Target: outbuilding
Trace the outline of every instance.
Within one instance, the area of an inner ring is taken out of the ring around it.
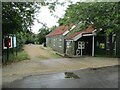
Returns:
[[[72,24],[68,24],[70,25],[63,25],[56,28],[54,29],[56,30],[54,30],[50,33],[47,35],[46,36],[46,46],[49,47],[50,47],[54,50],[62,54],[66,53],[65,52],[65,36],[69,33],[69,29],[74,25]]]
[[[91,25],[89,26],[88,27],[88,28],[82,31],[77,31],[73,33],[67,35],[66,38],[66,52],[65,54],[70,57],[82,56],[84,55],[91,56],[100,55],[98,56],[108,55],[108,53],[107,53],[110,49],[110,45],[107,39],[109,38],[105,35],[105,34],[104,30],[100,29],[101,30],[97,30],[92,27],[92,25]],[[114,57],[116,54],[115,55],[116,50],[116,45],[114,41],[113,46],[114,47],[113,51]],[[112,38],[113,39],[115,39],[114,35]]]
[[[111,39],[113,41],[109,42],[110,40],[109,40],[110,38],[106,36],[105,31],[103,29],[99,29],[99,30],[94,29],[92,25],[89,25],[85,30],[81,30],[81,32],[78,27],[80,27],[79,24],[75,25],[71,24],[67,25],[63,25],[58,27],[46,36],[46,43],[47,47],[50,47],[54,50],[60,53],[61,54],[66,55],[70,57],[77,57],[85,55],[90,56],[95,56],[99,55],[100,56],[104,56],[109,55],[109,53],[111,49],[111,44],[109,43],[112,43],[112,48],[113,46],[112,52],[113,56],[116,56],[116,36],[117,35],[113,34]]]

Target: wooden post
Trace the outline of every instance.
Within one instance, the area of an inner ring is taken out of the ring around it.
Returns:
[[[94,56],[94,36],[93,34],[92,41],[92,56]]]
[[[7,62],[9,59],[9,50],[8,39],[7,40]],[[9,35],[7,35],[7,38],[9,38]]]

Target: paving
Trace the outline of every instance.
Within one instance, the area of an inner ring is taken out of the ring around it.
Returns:
[[[120,67],[120,66],[108,66],[110,67],[99,68],[89,69],[85,69],[79,70],[68,72],[55,73],[51,74],[37,75],[33,75],[25,77],[19,80],[16,80],[8,84],[4,85],[3,84],[3,88],[118,88],[118,77],[119,79],[118,72],[118,67]],[[77,75],[77,79],[76,77]]]

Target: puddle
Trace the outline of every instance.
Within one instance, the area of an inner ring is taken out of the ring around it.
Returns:
[[[65,78],[72,78],[76,79],[80,78],[80,77],[72,72],[65,72],[64,75],[65,73]]]

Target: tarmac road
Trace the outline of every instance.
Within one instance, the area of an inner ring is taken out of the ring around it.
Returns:
[[[23,78],[24,79],[18,80],[16,80],[8,84],[4,85],[3,84],[3,88],[118,88],[118,67],[120,68],[120,66],[109,66],[108,67],[92,69],[93,68],[89,69],[85,69],[74,71],[64,73],[66,72],[64,72],[49,74],[28,76]]]

